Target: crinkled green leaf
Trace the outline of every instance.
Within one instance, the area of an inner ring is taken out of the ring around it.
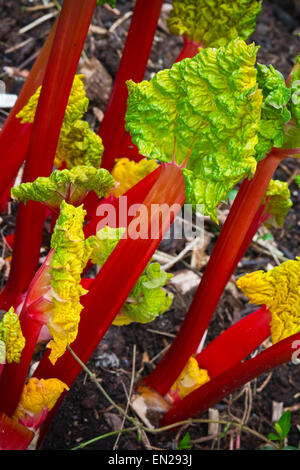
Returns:
[[[0,323],[0,341],[4,343],[5,358],[8,363],[15,362],[19,363],[23,349],[25,345],[25,339],[22,333],[21,327],[18,315],[14,312],[14,308],[12,307],[5,313]],[[2,346],[1,355],[3,360],[3,344]]]
[[[290,109],[293,117],[298,127],[300,127],[300,53],[296,59],[295,67],[294,65],[293,69],[292,74],[290,82],[291,95],[292,97],[290,104]]]
[[[257,49],[254,45],[248,45],[239,38],[232,41],[224,47],[217,49],[208,48],[203,50],[193,58],[175,63],[171,69],[158,72],[150,81],[144,81],[137,84],[132,81],[127,82],[129,94],[127,105],[126,127],[142,155],[163,161],[175,161],[180,165],[187,161],[186,167],[183,171],[185,177],[187,202],[195,204],[203,204],[204,212],[216,220],[216,206],[239,181],[247,176],[253,175],[256,169],[255,148],[258,142],[258,133],[261,114],[262,94],[257,85],[255,64]]]
[[[85,75],[75,75],[64,117],[57,147],[55,158],[55,165],[60,168],[64,163],[68,169],[78,165],[90,165],[99,168],[101,163],[101,158],[104,150],[102,140],[99,135],[92,131],[86,121],[81,120],[88,107],[89,101],[85,93],[83,79]],[[41,89],[41,85],[21,111],[16,115],[23,123],[33,123]]]
[[[289,103],[289,107],[292,117],[292,119],[286,124],[285,129],[285,136],[286,136],[283,148],[289,149],[294,148],[300,148],[300,55],[296,58],[296,62],[294,66],[290,75],[289,84],[290,89],[291,93],[291,98]],[[294,157],[300,157],[300,153],[294,155]]]
[[[150,263],[136,284],[122,308],[120,317],[117,316],[114,322],[116,324],[126,318],[126,323],[134,322],[143,323],[147,323],[152,321],[159,315],[163,313],[170,308],[173,298],[172,294],[166,292],[163,288],[172,276],[172,274],[168,273],[161,269],[159,263]]]
[[[102,143],[102,139],[95,132],[90,129],[89,125],[86,121],[78,120],[68,127],[63,126],[59,139],[56,154],[56,164],[59,166],[65,162],[69,168],[80,165],[87,165],[99,168],[104,148]]]
[[[113,323],[116,325],[121,325],[128,324],[132,322],[146,323],[152,321],[156,316],[165,312],[171,306],[173,295],[165,293],[164,287],[172,275],[161,269],[159,263],[149,263],[143,274],[139,279],[122,308]],[[91,258],[92,262],[102,267],[123,235],[125,230],[124,228],[111,228],[107,226],[97,232],[96,236],[90,236],[86,241],[86,246]]]
[[[269,213],[271,215],[265,223],[266,226],[282,227],[284,223],[285,218],[289,210],[293,205],[289,188],[288,183],[283,181],[275,180],[271,180],[266,191],[264,199],[266,206],[265,212]]]
[[[112,7],[114,8],[116,5],[116,0],[98,0],[97,3],[98,6],[102,6],[106,3],[107,3]]]
[[[226,45],[231,40],[239,37],[245,40],[253,33],[256,25],[256,20],[261,10],[262,1],[252,0],[173,0],[173,8],[170,13],[168,21],[168,26],[171,34],[178,35],[185,35],[188,39],[198,43],[202,42],[205,47],[217,47]]]
[[[263,94],[263,100],[261,118],[259,129],[259,141],[255,148],[257,153],[257,160],[259,161],[265,157],[273,147],[282,147],[285,139],[284,125],[290,120],[291,115],[288,109],[288,106],[291,95],[291,91],[286,85],[283,75],[271,65],[268,67],[259,63],[257,66],[257,79],[258,85]]]
[[[295,176],[295,181],[298,185],[300,188],[300,174],[299,174]]]
[[[103,169],[97,169],[91,166],[77,166],[69,170],[57,170],[53,171],[50,177],[39,177],[33,182],[24,183],[11,189],[11,193],[12,197],[19,201],[26,203],[30,200],[39,201],[54,209],[58,209],[63,199],[70,204],[79,205],[89,191],[94,191],[99,198],[104,196],[109,190],[113,188],[115,183],[113,178],[107,170]]]
[[[106,261],[125,232],[125,228],[111,228],[107,226],[102,229],[94,236],[90,236],[86,241],[86,245],[91,252],[90,258],[93,263],[98,264],[101,268]]]

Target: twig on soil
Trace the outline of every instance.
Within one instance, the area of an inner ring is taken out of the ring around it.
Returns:
[[[261,387],[258,387],[256,391],[257,393],[261,393],[262,392],[269,382],[273,374],[274,373],[270,372],[265,380],[260,386]]]
[[[125,410],[126,416],[128,413],[129,408],[135,380],[136,355],[136,346],[134,343],[133,350],[132,369],[131,379],[129,391],[127,398],[127,404]],[[113,447],[113,451],[117,448],[120,437],[120,433],[117,438]],[[123,430],[126,419],[124,415],[120,430],[121,428]]]
[[[125,21],[132,16],[133,12],[134,11],[129,11],[126,13],[120,18],[114,22],[111,26],[108,31],[111,33],[116,29]]]
[[[58,15],[58,11],[57,11],[46,14],[35,20],[19,30],[19,34],[23,34],[36,27],[54,17]]]
[[[72,349],[68,346],[67,348],[73,356],[79,363],[83,369],[89,376],[93,382],[98,387],[105,397],[123,416],[134,424],[134,426],[129,428],[113,431],[104,435],[98,436],[93,439],[79,445],[70,450],[76,450],[84,447],[89,444],[93,443],[104,438],[123,432],[137,431],[139,436],[140,436],[142,430],[147,433],[156,434],[186,425],[191,425],[203,423],[210,423],[214,422],[220,424],[226,425],[230,424],[240,429],[240,431],[248,432],[278,450],[279,446],[261,434],[237,421],[216,420],[204,419],[190,419],[171,424],[166,426],[154,429],[146,427],[135,418],[130,416],[118,405],[114,401],[105,390],[99,382],[95,374],[91,372],[88,368],[80,359]]]
[[[8,54],[12,52],[22,48],[28,44],[33,41],[33,38],[29,38],[5,50],[5,53]]]
[[[53,2],[51,2],[46,5],[37,5],[25,8],[25,11],[32,12],[42,10],[49,9],[55,6],[55,3]]]
[[[189,251],[195,246],[196,246],[199,241],[199,237],[197,237],[192,240],[192,241],[188,243],[185,247],[177,256],[173,257],[173,259],[162,266],[162,269],[167,270],[174,266],[178,261],[182,260]]]

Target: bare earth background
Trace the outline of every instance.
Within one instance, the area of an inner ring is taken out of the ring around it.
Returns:
[[[147,375],[162,355],[177,332],[187,310],[220,230],[215,224],[207,220],[205,224],[205,242],[203,247],[197,247],[169,269],[175,276],[167,288],[175,294],[171,310],[150,324],[121,327],[111,327],[88,363],[89,369],[97,375],[113,400],[123,408],[127,406],[131,380]],[[286,159],[275,175],[278,179],[289,181],[294,205],[288,215],[283,228],[269,232],[261,231],[240,263],[219,304],[208,332],[207,343],[231,324],[254,309],[247,304],[247,299],[235,288],[234,280],[244,273],[273,266],[299,255],[300,222],[297,216],[300,206],[299,190],[293,179],[300,170],[297,160]],[[18,93],[58,13],[55,3],[39,0],[0,0],[0,79],[4,81],[8,93]],[[106,7],[96,9],[78,72],[85,73],[90,106],[86,117],[93,129],[98,129],[120,59],[134,5],[133,1],[117,0],[117,9]],[[300,437],[300,383],[299,366],[288,364],[258,378],[215,406],[220,419],[229,421],[234,417],[243,420],[244,424],[266,436],[271,430],[275,411],[288,409],[292,410],[292,426],[288,443],[297,447]],[[43,445],[44,450],[70,449],[92,438],[122,428],[122,418],[85,374],[81,373],[57,413]],[[259,46],[258,62],[271,64],[287,76],[300,47],[300,0],[272,1],[264,0],[263,10],[252,38]],[[140,443],[135,433],[123,433],[115,447],[126,450],[149,449],[176,449],[185,432],[189,431],[194,449],[228,449],[231,442],[236,443],[236,432],[231,430],[221,440],[208,435],[208,425],[198,424],[179,431],[144,436]],[[165,22],[171,3],[166,1],[163,8],[145,78],[150,78],[157,71],[171,66],[181,49],[182,39],[169,35]],[[3,238],[14,230],[16,206],[10,202],[8,213],[1,213],[0,262],[1,275],[0,282],[3,287],[8,275],[11,250]],[[162,256],[174,256],[180,253],[188,240],[164,240],[159,249]],[[262,441],[247,432],[242,432],[240,448],[254,450],[261,448]],[[112,449],[116,444],[117,435],[89,445],[85,449]],[[230,204],[228,200],[220,207],[219,216],[221,222],[225,220]],[[5,121],[7,109],[0,109],[0,127]],[[49,233],[45,230],[44,250],[49,249]]]

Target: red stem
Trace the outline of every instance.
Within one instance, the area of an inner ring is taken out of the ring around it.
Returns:
[[[200,46],[202,49],[203,45],[200,41],[200,43],[196,43],[187,39],[184,35],[183,37],[184,43],[181,51],[175,62],[178,62],[184,59],[189,58],[193,58],[199,51]]]
[[[52,170],[56,148],[65,111],[76,70],[97,0],[85,0],[77,3],[71,0],[64,0],[59,18],[55,36],[45,75],[33,125],[29,147],[25,165],[23,182],[33,181],[39,176],[49,176]],[[0,296],[0,307],[6,309],[17,303],[19,297],[28,286],[38,266],[43,231],[45,212],[45,207],[37,202],[29,201],[26,206],[21,203],[18,208],[16,227],[14,250],[9,278],[5,287]]]
[[[32,358],[38,339],[41,329],[48,321],[41,311],[41,307],[46,306],[46,301],[42,298],[49,286],[50,279],[49,276],[49,265],[53,251],[51,251],[41,267],[36,274],[28,290],[19,318],[20,323],[23,335],[26,341],[19,363],[13,362],[5,365],[0,378],[0,409],[10,416],[12,415],[19,401],[29,369]]]
[[[143,207],[147,209],[145,213],[143,209],[143,221],[140,225],[142,229],[141,238],[134,239],[129,236],[132,230],[140,218],[135,217],[129,224],[126,237],[122,238],[109,258],[102,268],[92,284],[88,293],[82,299],[84,307],[80,320],[78,335],[71,347],[82,361],[86,362],[108,329],[140,276],[150,260],[165,233],[185,200],[185,191],[183,175],[179,168],[171,164],[162,164],[155,172],[157,180],[148,194],[144,192]],[[67,351],[53,366],[47,358],[48,354],[44,355],[34,375],[40,378],[57,377],[70,387],[82,368],[68,351]],[[155,224],[157,216],[153,209],[162,209],[162,216],[159,225]],[[178,204],[175,212],[168,210],[174,204]],[[52,411],[47,422],[52,418],[55,410]],[[150,229],[153,235],[149,237]]]
[[[22,124],[20,120],[16,118],[16,114],[25,106],[30,98],[42,83],[57,26],[57,20],[53,26],[46,41],[23,86],[16,102],[4,124],[0,134],[0,145],[2,157],[2,168],[0,176],[0,195],[4,192],[25,158],[27,152],[31,130],[31,126]],[[17,149],[16,146],[16,138],[17,140]]]
[[[34,436],[34,433],[25,427],[14,420],[10,418],[0,411],[0,450],[26,450],[32,440]]]
[[[200,415],[220,401],[225,397],[255,378],[264,373],[287,362],[291,361],[293,354],[299,349],[300,341],[300,332],[281,341],[265,350],[255,357],[230,368],[190,394],[177,404],[174,405],[164,416],[161,423],[163,425],[167,425],[188,419],[196,415]],[[220,356],[222,355],[222,351],[220,351]]]
[[[114,83],[108,104],[105,111],[104,118],[101,124],[98,132],[103,141],[104,147],[104,151],[101,167],[111,170],[114,164],[115,158],[118,158],[125,135],[125,124],[124,119],[126,111],[127,95],[126,81],[131,79],[137,82],[142,80],[144,76],[160,14],[163,0],[137,0],[135,6],[121,61],[119,67]]]
[[[231,326],[211,342],[203,351],[196,355],[197,360],[200,368],[207,370],[211,379],[219,375],[243,360],[268,338],[271,333],[270,329],[271,315],[264,305],[259,309],[243,318]]]
[[[183,369],[189,359],[195,352],[209,324],[221,296],[238,262],[238,257],[241,253],[241,246],[251,226],[268,185],[282,157],[271,154],[259,163],[255,176],[250,180],[245,180],[242,185],[221,231],[195,296],[178,334],[164,357],[149,376],[145,380],[146,385],[154,389],[162,395],[166,394]]]

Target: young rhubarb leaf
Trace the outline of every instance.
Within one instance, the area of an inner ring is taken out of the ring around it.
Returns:
[[[289,108],[292,117],[289,122],[285,126],[285,140],[283,148],[288,149],[300,149],[300,54],[296,58],[294,66],[287,81],[291,92],[291,98],[289,104]],[[300,157],[300,151],[294,153],[294,157]]]
[[[181,400],[192,392],[211,380],[206,369],[200,369],[197,360],[192,356],[178,378],[174,383],[171,388],[169,392],[170,396],[176,401]]]
[[[261,64],[257,64],[257,83],[263,94],[263,99],[259,129],[259,140],[255,148],[257,154],[256,158],[259,161],[265,157],[273,147],[280,147],[284,144],[285,138],[284,126],[291,119],[291,114],[288,108],[291,95],[291,91],[286,85],[283,75],[271,65],[268,67]]]
[[[297,333],[300,331],[300,257],[295,260],[290,260],[283,263],[266,272],[262,271],[257,271],[253,273],[247,274],[237,280],[237,285],[246,296],[250,298],[249,302],[258,305],[265,305],[272,315],[271,328],[272,340],[274,344],[281,340]]]
[[[115,185],[114,179],[108,171],[104,169],[97,169],[92,166],[76,166],[68,170],[69,169],[53,171],[50,177],[39,177],[33,182],[24,183],[11,189],[11,196],[18,201],[22,201],[26,204],[29,200],[37,201],[47,205],[51,209],[58,211],[63,199],[69,204],[80,205],[83,200],[89,191],[94,191],[97,195],[100,198],[107,194]]]
[[[156,316],[162,314],[171,307],[173,296],[166,292],[163,288],[173,275],[168,273],[161,269],[159,263],[149,263],[147,267],[131,292],[120,312],[116,317],[113,323],[115,325],[127,325],[133,322],[146,323],[154,320]],[[102,229],[94,236],[90,236],[86,241],[86,245],[92,262],[102,267],[110,255],[125,232],[125,228],[111,228],[107,226]]]
[[[18,315],[14,311],[12,306],[9,311],[5,313],[0,323],[0,340],[5,346],[5,355],[7,363],[15,362],[19,362],[23,349],[25,345],[25,339],[22,333]],[[2,356],[3,354],[3,346],[2,348]]]
[[[171,34],[178,35],[184,35],[187,39],[196,43],[201,43],[206,47],[217,47],[226,45],[231,40],[239,37],[245,40],[253,33],[256,25],[256,20],[261,10],[262,1],[252,0],[173,0],[173,8],[170,13],[168,20],[168,26]]]
[[[282,227],[284,223],[285,218],[289,210],[293,205],[289,188],[288,183],[283,181],[275,180],[271,180],[267,189],[264,199],[263,203],[266,204],[265,211],[266,213],[270,214],[270,216],[265,223],[266,226]]]
[[[25,385],[18,405],[14,413],[13,418],[26,427],[34,429],[38,429],[46,417],[48,413],[55,405],[60,396],[64,390],[69,390],[66,384],[56,378],[44,379],[38,379],[32,376]]]
[[[185,178],[187,203],[202,204],[205,213],[217,221],[216,206],[239,181],[254,174],[256,167],[256,152],[262,105],[262,93],[257,84],[255,67],[257,48],[253,44],[249,45],[239,38],[218,49],[207,48],[192,58],[175,63],[171,69],[158,72],[150,81],[144,81],[137,84],[132,81],[127,82],[129,95],[127,105],[126,126],[141,154],[152,159],[175,163],[185,166],[183,170]]]
[[[96,264],[102,267],[108,258],[111,254],[117,244],[122,237],[125,231],[125,228],[111,228],[106,226],[98,232],[94,237],[93,235],[86,239],[86,245],[90,252],[90,256],[92,263]]]
[[[127,191],[150,173],[156,169],[158,165],[154,160],[143,159],[138,162],[136,162],[127,158],[119,158],[121,159],[116,159],[116,163],[112,171],[112,175],[118,185],[113,192],[114,197],[119,197]]]
[[[300,54],[296,57],[296,62],[292,72],[292,74],[290,82],[291,93],[292,97],[290,104],[290,108],[292,115],[292,116],[296,123],[299,128],[300,126]],[[300,134],[300,129],[299,132]]]
[[[89,259],[90,255],[90,251],[85,242],[83,227],[85,212],[82,206],[77,207],[77,208],[62,201],[60,214],[57,220],[51,240],[51,247],[54,251],[53,255],[50,262],[51,291],[45,295],[48,296],[48,300],[52,302],[52,308],[48,310],[49,318],[47,325],[53,338],[47,346],[51,349],[49,359],[54,364],[59,357],[65,352],[67,346],[73,342],[77,336],[78,326],[80,319],[80,314],[83,307],[80,303],[80,296],[88,292],[81,285],[81,274]]]
[[[90,128],[87,122],[82,120],[82,118],[87,109],[89,101],[84,90],[83,75],[75,75],[73,84],[66,109],[55,157],[55,165],[60,168],[64,163],[68,169],[78,165],[90,165],[97,168],[100,167],[101,159],[104,150],[101,138],[94,132]],[[41,89],[41,85],[25,106],[17,115],[22,123],[33,123]]]

